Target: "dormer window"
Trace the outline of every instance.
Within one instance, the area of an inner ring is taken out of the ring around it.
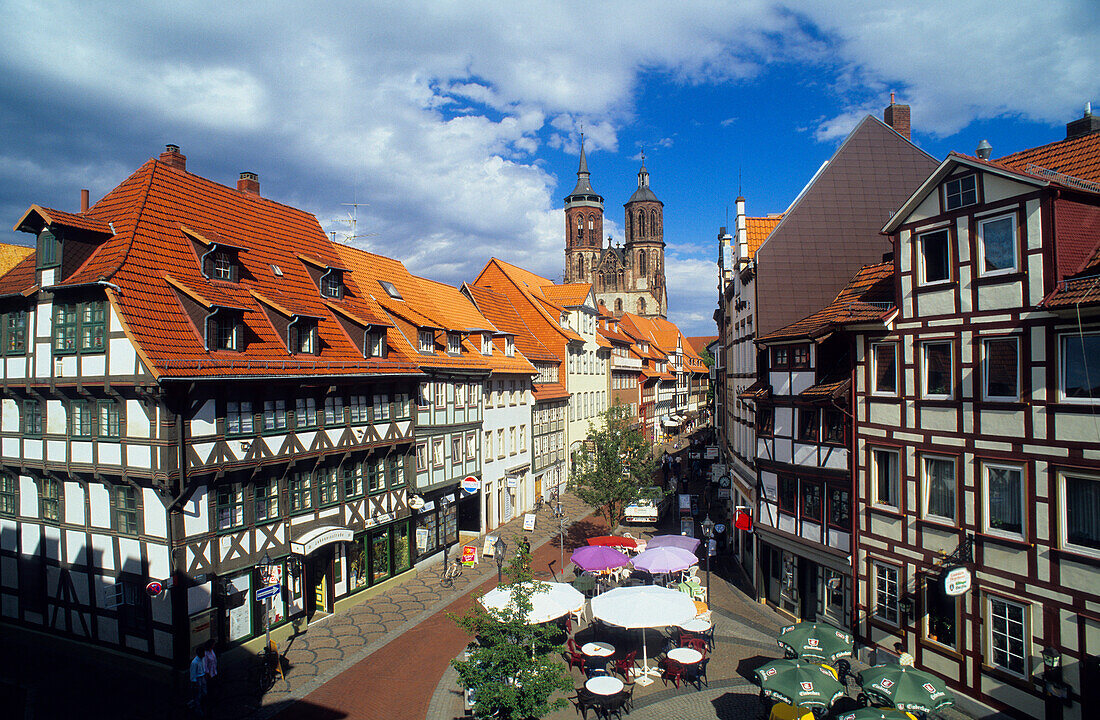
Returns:
[[[216,246],[203,256],[203,272],[205,276],[211,279],[227,282],[238,282],[239,278],[238,261],[238,254],[236,249]]]
[[[514,339],[510,336],[505,338],[505,353],[507,357],[514,357],[515,351]]]
[[[402,296],[395,286],[391,282],[383,280],[378,280],[379,284],[390,297],[397,300],[403,300]]]
[[[420,330],[418,334],[419,348],[419,352],[430,353],[434,353],[434,333],[430,330]]]
[[[321,294],[325,297],[338,299],[342,297],[344,285],[343,286],[342,271],[331,269],[322,277],[321,284]]]
[[[214,279],[232,281],[233,277],[233,261],[229,253],[224,251],[216,251],[213,255],[212,261],[213,265],[212,270],[212,275]]]
[[[460,354],[461,350],[461,336],[457,333],[448,333],[447,337],[448,345],[448,354]]]
[[[368,344],[365,356],[373,358],[385,358],[387,354],[387,346],[386,331],[384,329],[369,333],[367,333],[366,338]]]
[[[492,355],[493,348],[492,337],[487,333],[482,335],[482,344],[481,351],[483,355],[488,356]]]
[[[946,210],[952,210],[976,204],[977,200],[976,183],[976,174],[972,174],[945,182],[945,204]]]
[[[288,348],[291,353],[298,354],[317,354],[319,347],[317,319],[311,318],[298,317],[288,326]]]
[[[238,351],[243,348],[243,321],[240,312],[224,308],[215,307],[212,313],[207,317],[206,326],[206,350],[225,350]]]
[[[61,238],[53,233],[50,229],[44,227],[38,234],[36,248],[36,267],[40,269],[45,268],[54,267],[60,264],[60,252]]]

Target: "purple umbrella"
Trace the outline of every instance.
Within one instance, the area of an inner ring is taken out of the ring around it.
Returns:
[[[668,573],[683,570],[698,563],[698,559],[693,553],[679,547],[657,547],[659,548],[648,549],[636,556],[633,560],[634,567],[652,573]]]
[[[586,546],[578,549],[571,555],[571,562],[586,571],[600,571],[624,566],[630,562],[629,556],[613,548],[604,546]]]
[[[697,538],[681,535],[660,535],[654,537],[648,541],[647,548],[672,547],[681,548],[689,552],[694,553],[697,549],[701,541]]]

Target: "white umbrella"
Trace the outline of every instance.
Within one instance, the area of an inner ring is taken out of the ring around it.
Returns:
[[[581,607],[585,600],[584,595],[568,584],[552,582],[539,582],[532,588],[531,597],[532,608],[526,619],[529,624],[540,624],[560,617]],[[501,585],[479,598],[479,602],[488,610],[504,611],[514,609],[513,596],[515,585]],[[526,584],[531,587],[531,583]]]
[[[657,586],[634,586],[613,589],[591,600],[591,615],[607,623],[630,629],[642,629],[643,645],[643,666],[639,683],[645,685],[653,682],[644,676],[660,674],[657,668],[649,668],[644,629],[681,624],[695,617],[698,611],[692,598],[685,593]]]

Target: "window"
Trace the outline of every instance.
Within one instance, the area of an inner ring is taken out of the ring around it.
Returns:
[[[22,309],[4,313],[2,327],[3,334],[2,343],[2,350],[4,355],[20,355],[25,353],[26,349],[27,311]]]
[[[380,330],[375,332],[367,333],[365,337],[367,344],[366,357],[383,358],[387,357],[388,352],[387,337],[385,330]]]
[[[321,294],[326,297],[333,298],[338,298],[342,297],[343,291],[342,272],[338,270],[330,269],[322,276],[321,285]]]
[[[874,382],[874,394],[896,395],[898,387],[897,345],[893,343],[873,344]]]
[[[1063,544],[1071,549],[1077,549],[1095,553],[1100,550],[1100,479],[1081,475],[1064,474],[1062,478],[1063,488],[1062,510],[1064,514]]]
[[[802,519],[820,522],[822,517],[822,489],[820,484],[802,481],[801,485],[802,499]]]
[[[217,530],[222,531],[242,526],[244,522],[244,505],[243,490],[240,484],[235,483],[218,487],[215,498],[215,514]]]
[[[873,493],[873,502],[876,504],[899,508],[899,451],[875,449],[872,453]]]
[[[387,475],[389,486],[393,488],[401,486],[405,484],[404,471],[404,456],[400,455],[391,455],[387,461]]]
[[[899,620],[899,570],[895,567],[876,562],[873,565],[875,595],[874,612],[875,617],[896,625]]]
[[[301,471],[291,474],[288,491],[290,501],[290,509],[291,513],[298,513],[307,511],[312,508],[312,498],[311,475],[308,471]]]
[[[327,467],[323,467],[317,470],[319,497],[321,507],[335,504],[339,502],[337,469],[334,465]]]
[[[458,464],[462,462],[463,455],[462,450],[462,438],[459,436],[453,436],[451,439],[451,448],[452,464]]]
[[[989,633],[987,646],[989,651],[987,659],[992,665],[1023,677],[1028,675],[1027,660],[1029,655],[1028,640],[1028,607],[993,596],[987,596],[987,621],[984,625],[989,628]]]
[[[409,419],[411,415],[409,396],[407,393],[397,393],[392,396],[391,406],[393,410],[393,417],[398,420]]]
[[[434,382],[434,404],[436,408],[446,408],[446,385],[442,382]]]
[[[32,436],[36,437],[42,435],[42,416],[41,405],[38,400],[23,400],[22,432],[26,436]]]
[[[773,435],[774,425],[774,408],[770,406],[762,406],[757,409],[756,414],[756,432],[758,436],[765,437]]]
[[[296,354],[317,354],[319,350],[317,319],[311,318],[305,318],[299,317],[289,325],[288,331],[289,337],[289,352]]]
[[[808,345],[798,345],[791,348],[791,368],[808,368],[810,365],[810,349]],[[677,357],[678,362],[681,358]],[[679,366],[679,362],[676,364]]]
[[[70,402],[69,410],[70,434],[74,437],[82,437],[89,438],[94,436],[94,412],[89,406],[88,401],[82,400],[74,400]]]
[[[427,470],[427,446],[424,442],[416,445],[415,451],[416,453],[416,467],[417,471],[423,471]]]
[[[426,353],[434,353],[434,333],[430,330],[420,330],[418,333],[419,351]]]
[[[461,336],[456,333],[447,333],[447,350],[449,354],[460,354],[461,350]]]
[[[954,460],[950,458],[930,457],[922,457],[922,463],[924,504],[924,516],[936,518],[954,522],[956,515],[956,465]]]
[[[211,350],[227,350],[236,351],[242,349],[243,322],[239,312],[216,307],[213,312],[207,319],[206,349]]]
[[[466,447],[466,459],[471,461],[476,460],[476,435],[474,432],[466,433],[465,441]]]
[[[330,395],[325,398],[323,411],[325,424],[329,426],[344,424],[345,420],[344,405],[343,397],[339,395]]]
[[[390,407],[388,394],[374,394],[373,399],[374,422],[390,421]]]
[[[980,275],[989,275],[1014,271],[1017,267],[1017,231],[1015,214],[978,222],[978,230],[981,265]]]
[[[379,280],[379,284],[390,297],[397,300],[403,300],[402,296],[395,286],[391,282],[383,280]]]
[[[227,401],[226,406],[226,433],[231,435],[249,434],[254,432],[254,427],[252,405],[252,401]]]
[[[433,466],[438,468],[444,466],[444,441],[441,439],[434,439],[432,443],[432,448]]]
[[[466,405],[466,384],[460,382],[454,384],[454,392],[455,396],[454,403],[455,407],[461,407]]]
[[[12,475],[3,472],[0,476],[0,515],[5,516],[15,516],[18,511],[17,479]]]
[[[234,260],[233,253],[223,250],[217,250],[212,254],[211,265],[211,278],[219,280],[234,281]]]
[[[253,487],[253,506],[255,522],[260,523],[278,519],[279,515],[278,492],[278,482],[274,479],[263,481],[257,481]]]
[[[515,349],[514,338],[508,335],[505,339],[505,355],[508,357],[514,357],[515,353]]]
[[[797,513],[797,479],[787,476],[780,476],[778,479],[778,497],[780,509],[793,515]]]
[[[926,579],[925,588],[925,601],[927,614],[925,632],[928,639],[952,648],[957,647],[958,632],[958,596],[947,596],[942,576],[931,576]]]
[[[509,427],[509,454],[513,455],[517,453],[518,446],[517,443],[516,430],[515,426]]]
[[[317,422],[317,411],[315,398],[311,397],[296,399],[295,420],[296,428],[302,429],[315,426]]]
[[[1019,400],[1019,363],[1018,340],[1014,338],[984,340],[983,351],[984,394],[986,399],[1001,400]]]
[[[771,369],[787,369],[789,366],[789,348],[785,347],[772,348],[771,355]]]
[[[77,323],[78,316],[76,304],[60,304],[55,302],[53,317],[53,334],[52,347],[55,353],[70,353],[76,351]]]
[[[1061,336],[1061,390],[1063,399],[1073,402],[1095,402],[1100,399],[1100,362],[1096,362],[1100,355],[1100,333],[1082,334],[1066,335]]]
[[[951,180],[945,183],[945,210],[953,210],[977,203],[976,182],[976,175],[971,174],[966,176]]]
[[[431,404],[431,383],[422,383],[419,385],[418,402],[418,408],[428,408]]]
[[[60,483],[55,479],[43,477],[39,481],[39,514],[42,519],[53,521],[60,521]]]
[[[952,346],[950,342],[931,342],[922,345],[923,363],[923,396],[931,398],[951,398],[953,391],[953,369]]]
[[[501,428],[497,430],[497,455],[498,459],[504,458],[506,453],[505,438],[505,430]]]
[[[264,405],[264,431],[275,431],[286,430],[288,426],[288,418],[286,406],[286,401],[282,399],[265,400]]]
[[[381,457],[373,457],[368,460],[367,467],[367,489],[369,493],[376,493],[385,489],[385,459]]]
[[[350,396],[349,401],[351,422],[354,424],[370,422],[370,417],[368,409],[367,399],[365,395],[359,394]]]
[[[829,525],[836,528],[846,531],[851,531],[850,512],[850,494],[848,490],[836,488],[832,488],[828,490],[829,504]]]
[[[60,252],[61,238],[53,233],[50,229],[44,228],[39,233],[37,237],[36,250],[36,267],[40,269],[57,266],[60,262]]]
[[[98,405],[98,436],[102,438],[118,438],[121,434],[121,403],[114,400],[101,400]]]
[[[799,408],[798,413],[799,425],[798,438],[801,441],[814,442],[818,441],[819,427],[819,415],[816,409]]]
[[[838,444],[844,444],[845,440],[845,420],[844,415],[840,410],[825,409],[822,413],[823,441],[827,443]]]
[[[986,502],[986,530],[998,533],[1003,533],[1019,536],[1023,536],[1023,475],[1021,467],[990,464],[984,464],[983,469],[985,478]]]
[[[491,356],[493,348],[492,338],[490,334],[486,333],[482,335],[481,351],[484,356]]]
[[[950,279],[950,261],[949,244],[950,240],[949,231],[945,229],[918,235],[922,269],[922,282],[927,283],[943,282]]]
[[[485,455],[485,461],[490,462],[494,459],[493,448],[493,432],[489,430],[484,431],[483,448]]]
[[[519,432],[520,452],[523,453],[527,451],[527,447],[526,440],[527,434],[526,425],[520,425]]]

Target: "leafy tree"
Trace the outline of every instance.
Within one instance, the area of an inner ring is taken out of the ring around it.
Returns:
[[[652,485],[656,462],[653,455],[653,449],[641,430],[631,427],[632,416],[628,406],[618,403],[603,412],[601,426],[597,427],[590,423],[588,439],[574,455],[569,487],[585,502],[598,508],[598,512],[608,520],[609,526],[613,529],[621,519],[626,505],[640,497],[641,489]]]
[[[468,648],[468,659],[452,661],[463,687],[474,689],[474,716],[481,718],[493,717],[503,720],[523,720],[542,717],[569,704],[564,698],[550,699],[557,692],[570,692],[573,688],[573,681],[568,668],[558,656],[563,651],[561,628],[553,624],[531,625],[525,620],[532,607],[531,595],[544,583],[534,580],[530,570],[530,555],[519,542],[508,567],[509,585],[513,587],[512,602],[505,610],[487,610],[478,603],[462,616],[450,616],[476,638]]]
[[[714,358],[707,348],[702,348],[699,354],[708,371],[714,367],[715,362]],[[713,405],[714,395],[714,382],[708,382],[707,393],[707,406],[710,407]]]

